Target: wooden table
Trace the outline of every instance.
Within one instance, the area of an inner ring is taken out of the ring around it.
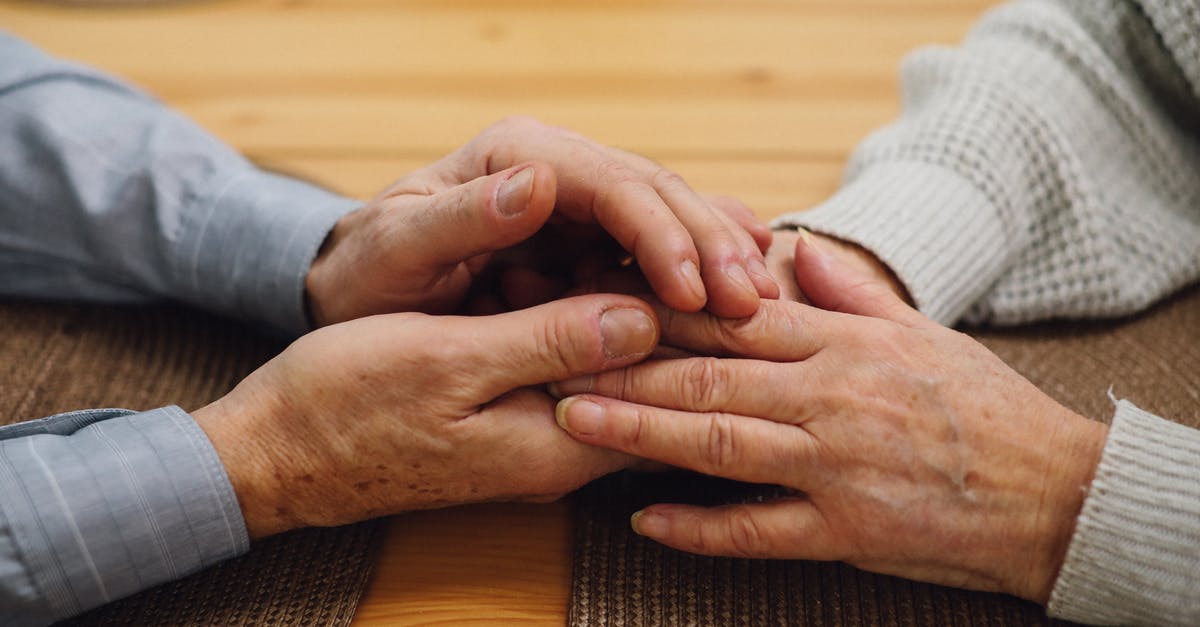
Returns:
[[[95,64],[139,83],[257,161],[319,180],[347,194],[368,198],[402,173],[445,154],[491,122],[508,114],[529,114],[654,158],[684,175],[697,189],[738,195],[766,217],[812,205],[835,190],[842,166],[855,143],[898,112],[898,65],[905,52],[922,43],[955,43],[991,0],[228,0],[168,3],[151,8],[55,5],[35,2],[0,2],[0,25],[55,53]],[[486,505],[404,515],[393,519],[370,589],[358,612],[358,624],[564,622],[570,578],[570,532],[566,504],[544,506]]]

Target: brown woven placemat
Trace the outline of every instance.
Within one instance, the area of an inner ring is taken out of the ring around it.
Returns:
[[[1033,625],[1052,623],[1038,606],[1009,596],[964,591],[864,572],[840,563],[713,558],[684,554],[639,537],[630,531],[628,515],[644,506],[663,501],[712,504],[769,495],[772,489],[673,473],[668,475],[622,474],[593,483],[575,496],[574,570],[568,623],[580,626],[681,625]],[[1013,330],[981,330],[971,333],[1051,396],[1085,416],[1108,422],[1114,409],[1106,393],[1111,384],[1116,397],[1127,398],[1145,410],[1200,428],[1200,288],[1192,288],[1145,314],[1124,321],[1093,323],[1054,323]]]
[[[101,407],[148,409],[175,403],[190,411],[218,397],[282,347],[246,326],[176,306],[104,307],[0,302],[0,425],[75,409]],[[78,625],[349,625],[372,568],[374,551],[381,538],[382,522],[373,521],[341,528],[300,530],[255,543],[246,555],[174,583],[167,584],[98,609],[69,622]]]

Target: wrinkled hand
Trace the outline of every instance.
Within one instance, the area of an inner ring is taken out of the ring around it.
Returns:
[[[761,258],[771,234],[747,212],[730,214],[695,192],[678,176],[647,159],[593,142],[577,134],[520,117],[494,124],[463,147],[439,161],[403,177],[366,206],[339,220],[305,278],[310,310],[318,326],[378,313],[401,311],[445,313],[459,310],[475,277],[487,268],[496,253],[527,241],[547,224],[591,227],[632,254],[658,296],[668,305],[683,311],[697,311],[706,305],[717,315],[737,317],[754,313],[760,297],[773,298],[779,293]],[[594,234],[558,244],[577,256],[600,240]]]
[[[576,443],[553,423],[554,399],[530,386],[639,361],[654,348],[659,333],[651,310],[644,302],[625,296],[594,295],[558,301],[540,307],[489,317],[433,317],[414,313],[375,316],[327,327],[302,337],[218,401],[193,413],[215,446],[239,500],[250,536],[256,538],[298,527],[336,525],[402,511],[490,500],[551,499],[632,462],[628,456]]]
[[[911,304],[911,299],[907,290],[887,265],[869,251],[853,243],[827,235],[800,230],[776,230],[766,256],[768,270],[780,288],[780,299],[804,303],[810,302],[799,286],[796,279],[796,246],[816,246],[850,270],[860,275],[862,284],[874,283],[884,285],[903,300]],[[828,309],[839,311],[838,302],[830,302]],[[809,261],[819,263],[819,259]]]
[[[795,496],[771,502],[711,508],[659,504],[634,515],[635,531],[676,548],[706,554],[846,561],[864,569],[959,587],[1005,592],[1046,603],[1103,446],[1107,428],[1071,412],[1045,395],[970,337],[939,326],[905,305],[882,283],[864,281],[860,273],[803,241],[796,249],[797,283],[817,306],[841,308],[843,314],[791,302],[766,302],[753,317],[738,321],[659,310],[664,341],[704,354],[729,355],[737,359],[698,358],[660,361],[557,383],[557,395],[571,395],[558,405],[559,423],[578,440],[714,475],[792,488]]]

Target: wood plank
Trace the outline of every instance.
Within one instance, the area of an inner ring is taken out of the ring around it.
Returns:
[[[345,6],[325,2],[280,6],[269,3],[197,3],[166,10],[72,11],[32,4],[0,5],[0,23],[53,51],[105,67],[141,83],[243,150],[381,154],[393,150],[445,152],[504,114],[529,114],[656,157],[701,153],[711,156],[843,155],[868,131],[896,114],[896,67],[901,54],[920,43],[955,40],[978,10],[978,4],[935,3],[916,10],[893,1],[864,6],[831,2],[767,3],[749,11],[735,3],[709,3],[687,11],[674,4],[623,3],[617,9],[581,1],[550,11],[545,3],[529,2],[490,11],[491,4],[368,3]]]
[[[895,116],[896,106],[891,102],[864,99],[844,102],[811,100],[730,102],[696,101],[683,106],[677,99],[624,98],[557,100],[539,97],[507,102],[421,97],[394,99],[359,96],[352,98],[312,96],[308,98],[247,96],[235,99],[213,99],[191,104],[183,109],[219,136],[230,138],[234,145],[245,152],[288,151],[316,154],[388,154],[398,150],[442,154],[467,141],[488,125],[506,115],[527,114],[552,124],[573,129],[597,140],[662,159],[674,156],[701,155],[712,158],[817,157],[842,157],[868,133]]]
[[[681,174],[698,191],[736,196],[752,208],[765,220],[783,213],[808,208],[827,198],[837,187],[844,166],[841,159],[751,160],[742,161],[713,159],[675,158],[663,160],[664,165]],[[336,158],[257,154],[251,156],[265,167],[311,180],[353,197],[369,199],[400,176],[432,161],[434,157],[364,158]]]
[[[566,613],[570,584],[570,541],[569,508],[565,501],[544,505],[489,504],[405,514],[392,519],[380,554],[398,558],[380,559],[355,618],[355,625],[399,625],[562,624]]]
[[[869,69],[893,67],[897,57],[918,44],[955,42],[978,11],[940,9],[923,11],[898,6],[867,12],[833,2],[750,10],[732,4],[685,11],[652,3],[617,10],[593,3],[549,11],[540,6],[506,5],[504,11],[438,6],[372,5],[353,10],[339,5],[304,4],[286,11],[247,3],[188,3],[168,12],[160,9],[74,12],[42,4],[0,4],[0,17],[9,29],[59,53],[108,61],[105,65],[137,76],[184,75],[188,77],[292,75],[419,75],[465,69],[478,73],[617,72],[621,74],[667,72],[681,69],[742,69],[747,63],[824,68],[824,75],[866,63]],[[217,57],[195,54],[201,48]]]

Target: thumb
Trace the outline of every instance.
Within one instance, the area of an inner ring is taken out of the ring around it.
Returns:
[[[800,228],[794,255],[797,285],[813,305],[831,311],[885,319],[913,327],[922,327],[936,324],[908,305],[885,280],[878,275],[861,268],[852,267],[847,261],[834,254],[823,242],[818,242],[810,232]]]
[[[481,390],[490,399],[524,386],[537,385],[633,364],[647,357],[656,347],[659,336],[658,322],[650,306],[636,298],[619,295],[595,294],[564,299],[523,310],[480,318],[453,318],[452,337],[464,339],[456,344],[468,347],[472,354],[462,356],[478,374]]]
[[[555,209],[556,179],[553,170],[546,165],[534,162],[516,166],[488,176],[480,177],[430,196],[419,197],[417,208],[395,213],[406,224],[402,230],[410,241],[405,243],[416,259],[430,265],[451,265],[467,260],[478,255],[506,248],[526,240],[540,229]]]

